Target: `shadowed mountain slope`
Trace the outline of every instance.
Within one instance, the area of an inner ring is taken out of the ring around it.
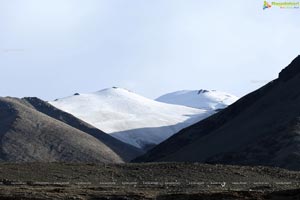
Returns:
[[[139,157],[135,161],[141,162],[158,161],[191,161],[215,163],[251,165],[267,165],[300,170],[300,65],[300,56],[298,56],[289,66],[281,71],[278,78],[259,89],[247,95],[228,107],[222,111],[210,117],[179,132],[153,149],[143,156]]]
[[[94,137],[88,134],[35,110],[26,103],[16,98],[4,98],[0,97],[0,161],[19,162],[37,162],[35,161],[46,162],[62,161],[67,162],[93,162],[116,163],[120,163],[124,161],[118,155],[106,145]]]

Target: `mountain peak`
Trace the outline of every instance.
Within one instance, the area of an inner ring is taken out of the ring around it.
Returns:
[[[194,108],[210,110],[216,110],[223,109],[234,102],[239,98],[235,96],[225,92],[213,90],[201,89],[199,90],[185,90],[177,91],[163,95],[156,99],[157,101],[166,103],[186,106]]]
[[[300,55],[298,55],[290,64],[279,73],[279,80],[286,81],[292,78],[298,74],[300,74]]]
[[[115,92],[120,91],[129,92],[133,92],[129,90],[128,89],[114,86],[112,87],[103,89],[97,92],[97,93],[102,92]]]

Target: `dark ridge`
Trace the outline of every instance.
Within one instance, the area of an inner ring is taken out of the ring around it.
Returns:
[[[290,64],[279,73],[279,80],[284,81],[286,81],[292,78],[298,74],[300,73],[300,55],[298,55]]]
[[[280,167],[293,170],[300,170],[300,103],[300,56],[298,56],[290,65],[280,72],[279,78],[269,83],[257,90],[245,96],[230,106],[210,117],[182,130],[157,146],[152,149],[144,155],[134,160],[134,162],[164,162],[168,161],[185,162],[195,162],[221,164],[246,165],[259,165]]]

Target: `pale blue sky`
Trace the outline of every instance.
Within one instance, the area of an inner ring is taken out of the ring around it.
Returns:
[[[204,1],[200,0],[0,0],[0,96],[36,96],[47,100],[51,100],[70,95],[76,92],[90,92],[113,86],[117,86],[127,88],[147,97],[155,98],[165,93],[183,89],[214,89],[226,91],[236,95],[241,96],[259,87],[269,81],[277,77],[278,72],[287,65],[299,54],[300,32],[300,9],[281,9],[273,8],[262,11],[263,0]]]

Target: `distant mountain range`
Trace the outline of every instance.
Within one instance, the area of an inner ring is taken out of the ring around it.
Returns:
[[[259,89],[238,100],[235,96],[222,92],[210,90],[186,91],[179,91],[165,95],[155,100],[148,99],[125,89],[115,87],[88,94],[77,94],[48,103],[34,97],[21,99],[8,97],[0,97],[0,161],[19,162],[91,162],[114,163],[128,162],[134,158],[133,162],[160,162],[170,161],[212,163],[246,165],[262,165],[275,166],[300,171],[300,55],[291,64],[280,72],[278,78]]]
[[[300,55],[293,62],[279,73],[279,77],[262,87],[238,100],[235,96],[222,92],[212,90],[180,91],[164,95],[156,100],[148,99],[125,89],[115,87],[102,90],[94,93],[84,94],[77,93],[72,96],[56,100],[49,103],[34,97],[22,98],[0,97],[0,161],[19,162],[94,162],[111,163],[134,162],[155,162],[170,161],[212,163],[246,165],[260,165],[275,166],[300,171]]]
[[[245,165],[263,165],[276,166],[291,169],[300,170],[300,55],[290,63],[291,64],[280,72],[278,78],[259,89],[245,96],[225,109],[202,121],[182,130],[154,148],[144,155],[134,160],[138,162],[182,161],[187,162],[217,163]]]
[[[102,90],[97,92],[86,94],[78,94],[57,100],[49,103],[54,106],[69,113],[120,140],[141,149],[146,150],[158,144],[182,129],[195,123],[209,116],[216,112],[213,110],[198,109],[185,106],[168,104],[146,98],[126,89],[114,87]],[[207,100],[216,102],[218,100],[212,98]]]
[[[198,109],[180,105],[174,105],[160,102],[143,97],[125,89],[115,87],[88,94],[75,94],[71,96],[48,103],[35,97],[18,98],[6,97],[0,97],[0,161],[21,162],[97,162],[116,163],[127,162],[141,155],[151,148],[174,134],[182,129],[195,123],[217,112],[213,110]]]

